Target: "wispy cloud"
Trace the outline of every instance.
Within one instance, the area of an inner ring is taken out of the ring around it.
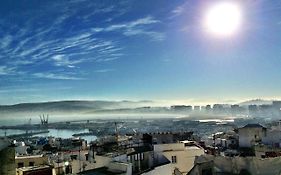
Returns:
[[[49,73],[35,73],[32,75],[38,78],[50,79],[63,80],[83,80],[83,78],[81,78],[73,76],[61,74]]]
[[[4,36],[1,40],[0,48],[1,46],[1,48],[5,48],[9,46],[11,44],[12,40],[12,36],[11,35],[8,35]]]
[[[8,93],[23,92],[34,92],[39,91],[39,89],[29,88],[20,88],[16,89],[2,89],[1,88],[0,93]]]
[[[179,5],[173,9],[170,13],[169,19],[174,19],[174,18],[182,15],[190,10],[191,9],[187,7],[190,7],[190,3],[187,1],[186,0],[183,4]]]
[[[165,39],[165,34],[156,29],[157,25],[162,24],[162,22],[151,15],[145,17],[127,21],[115,20],[129,11],[131,2],[127,1],[118,2],[110,5],[106,4],[86,1],[70,1],[67,3],[58,2],[54,3],[48,1],[46,5],[39,9],[34,9],[29,12],[24,13],[26,20],[24,24],[18,23],[11,23],[3,17],[2,21],[11,24],[4,30],[0,30],[1,37],[0,50],[1,53],[0,58],[4,65],[0,67],[0,76],[15,75],[22,75],[22,79],[40,78],[64,80],[82,80],[80,73],[90,71],[84,68],[85,65],[93,64],[105,64],[105,62],[115,61],[125,56],[126,45],[122,45],[124,41],[120,38],[120,34],[127,37],[143,37],[152,41],[161,41]],[[94,21],[98,16],[109,14],[104,20],[100,20],[98,24]],[[97,73],[102,73],[112,71],[110,68],[106,70],[98,70]],[[15,11],[13,15],[18,15]],[[79,24],[77,26],[71,24]],[[60,9],[59,11],[53,9]]]
[[[163,33],[150,31],[146,31],[141,29],[132,30],[130,29],[126,31],[125,30],[123,34],[127,36],[140,35],[144,35],[148,36],[154,41],[161,41],[165,39],[165,34]]]
[[[113,31],[121,29],[132,29],[139,26],[153,24],[161,22],[157,20],[156,20],[150,16],[147,17],[138,19],[134,21],[129,22],[121,24],[117,24],[109,26],[110,27],[105,28],[105,31]]]
[[[15,67],[1,66],[0,67],[0,75],[10,75],[15,73],[16,68]]]
[[[96,32],[119,32],[126,36],[131,36],[142,35],[147,36],[153,40],[156,41],[161,41],[165,39],[165,34],[161,32],[150,30],[152,29],[145,27],[148,26],[149,26],[153,24],[160,23],[160,21],[153,18],[154,17],[148,16],[147,17],[138,19],[133,21],[127,22],[126,23],[114,24],[104,28],[93,28],[92,30]]]
[[[184,9],[184,7],[182,5],[177,7],[172,11],[173,14],[177,16],[177,15],[181,15],[183,13]]]
[[[95,70],[96,73],[104,73],[116,71],[113,69],[101,69],[99,70]]]
[[[78,63],[83,62],[83,59],[75,60],[69,60],[69,58],[65,55],[55,55],[51,58],[54,60],[54,64],[57,66],[66,66],[71,68],[75,67],[74,65]]]

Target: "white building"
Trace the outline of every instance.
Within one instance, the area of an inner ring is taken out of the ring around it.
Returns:
[[[172,172],[169,173],[172,174],[176,168],[177,169],[182,173],[185,174],[191,170],[194,164],[195,156],[199,156],[204,154],[204,149],[195,143],[191,141],[183,141],[180,143],[162,144],[154,145],[154,150],[156,154],[161,154],[167,158],[171,163],[171,167]]]
[[[281,158],[279,157],[262,159],[257,157],[239,157],[237,156],[233,157],[219,156],[207,155],[203,155],[196,158],[194,167],[192,169],[187,175],[194,175],[217,174],[238,174],[243,175],[247,174],[258,175],[280,175],[281,173]]]
[[[238,129],[239,139],[239,147],[251,147],[255,145],[257,143],[261,142],[264,137],[266,137],[266,128],[259,124],[247,124],[247,125],[243,127]]]

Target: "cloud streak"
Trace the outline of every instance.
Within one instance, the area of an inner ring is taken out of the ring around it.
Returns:
[[[36,79],[63,80],[82,80],[87,79],[87,75],[94,70],[96,65],[101,65],[118,60],[127,56],[127,42],[122,38],[133,38],[142,39],[148,42],[163,41],[166,37],[165,33],[159,31],[155,27],[162,24],[162,22],[149,14],[141,15],[145,17],[135,17],[128,20],[125,18],[118,19],[130,11],[130,1],[122,1],[111,4],[97,3],[93,1],[82,1],[56,2],[46,1],[40,7],[18,14],[18,11],[11,11],[10,15],[16,19],[11,24],[10,16],[1,20],[1,24],[10,24],[0,30],[1,41],[0,46],[0,61],[3,65],[0,66],[0,75],[2,80],[17,81]],[[107,69],[105,65],[105,69],[96,71],[96,73],[102,73],[114,71],[114,69]],[[107,14],[107,17],[98,21],[96,19]],[[25,19],[24,24],[19,20],[20,18]],[[88,69],[91,65],[94,69]]]
[[[96,70],[95,73],[106,73],[116,71],[113,69],[99,69],[101,70]]]
[[[83,78],[71,76],[69,75],[60,74],[50,73],[46,72],[48,73],[34,73],[33,76],[37,78],[51,79],[60,80],[83,80]]]
[[[16,67],[15,69],[15,67],[1,66],[0,67],[0,75],[8,75],[15,74]]]
[[[136,19],[136,20],[124,23],[110,25],[110,26],[103,28],[93,28],[92,30],[96,32],[117,32],[121,33],[126,36],[139,36],[137,35],[143,36],[147,36],[152,39],[150,40],[157,41],[161,41],[165,39],[165,34],[161,32],[154,31],[147,28],[147,26],[151,26],[153,24],[162,23],[158,20],[157,20],[150,16],[146,16],[148,17],[142,18]]]

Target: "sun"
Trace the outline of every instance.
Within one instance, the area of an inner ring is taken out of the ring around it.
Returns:
[[[221,2],[217,4],[215,4],[208,9],[206,14],[204,23],[205,27],[208,32],[217,36],[230,36],[234,34],[240,29],[242,20],[242,16],[241,9],[239,5],[233,2]]]

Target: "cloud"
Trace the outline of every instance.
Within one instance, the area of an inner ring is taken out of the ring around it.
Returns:
[[[16,68],[15,67],[1,66],[0,67],[0,75],[10,75],[15,73]]]
[[[139,35],[144,35],[149,36],[152,40],[157,41],[161,41],[165,39],[165,34],[158,32],[147,31],[139,29],[135,30],[130,30],[124,31],[124,35],[128,36]]]
[[[173,14],[179,16],[177,15],[181,15],[184,11],[184,7],[183,6],[179,6],[175,8],[172,12]]]
[[[12,40],[12,36],[11,35],[8,35],[4,36],[1,40],[0,48],[1,46],[1,48],[5,48],[9,46],[11,44]]]
[[[153,24],[161,22],[158,20],[156,20],[150,16],[147,17],[138,19],[134,21],[128,22],[129,23],[118,24],[112,25],[106,28],[105,31],[113,31],[121,29],[132,29],[139,26]]]
[[[161,24],[161,21],[156,19],[152,16],[148,16],[129,21],[119,22],[115,22],[117,18],[127,13],[130,9],[130,1],[115,3],[112,5],[98,3],[80,0],[82,1],[72,1],[68,3],[52,2],[46,1],[46,4],[38,9],[32,9],[23,14],[23,19],[26,19],[25,23],[17,22],[17,18],[12,24],[7,18],[2,18],[3,24],[10,24],[5,28],[0,30],[1,37],[0,50],[1,54],[0,59],[5,66],[0,66],[0,75],[4,76],[11,75],[15,76],[13,80],[20,79],[42,78],[51,79],[77,80],[81,78],[75,76],[79,73],[89,71],[84,69],[84,65],[96,63],[101,63],[117,60],[127,55],[123,52],[127,47],[122,45],[123,41],[120,37],[113,34],[117,33],[129,37],[137,36],[149,38],[152,41],[161,41],[165,39],[165,34],[154,29],[156,24]],[[105,14],[110,14],[103,20],[98,23],[92,21],[97,18],[96,17]],[[80,28],[73,24],[79,23]],[[19,15],[15,10],[13,15]],[[67,72],[74,72],[76,74],[68,74]],[[33,75],[31,77],[26,75]]]
[[[104,28],[93,28],[92,30],[96,32],[119,32],[126,36],[133,36],[142,35],[150,37],[153,41],[161,41],[165,39],[165,34],[160,32],[149,30],[151,29],[146,28],[146,26],[158,23],[160,23],[160,21],[153,18],[154,17],[148,16],[147,17],[138,19],[130,22],[122,23],[118,24],[114,24]]]
[[[51,58],[54,60],[54,64],[57,66],[64,66],[72,68],[76,67],[73,65],[80,63],[84,61],[83,59],[71,60],[68,59],[66,55],[55,55]]]
[[[35,73],[32,75],[38,78],[50,79],[65,80],[83,80],[83,78],[76,77],[68,75],[59,74],[51,73]]]
[[[18,89],[2,89],[1,88],[0,93],[7,93],[22,92],[32,92],[39,91],[39,89],[27,88],[22,88]]]
[[[171,14],[169,17],[169,19],[174,19],[174,18],[182,15],[186,12],[188,8],[186,8],[190,5],[188,1],[187,1],[182,4],[176,7],[170,12]]]
[[[99,69],[101,70],[97,70],[94,72],[99,73],[105,73],[115,71],[114,69]]]

